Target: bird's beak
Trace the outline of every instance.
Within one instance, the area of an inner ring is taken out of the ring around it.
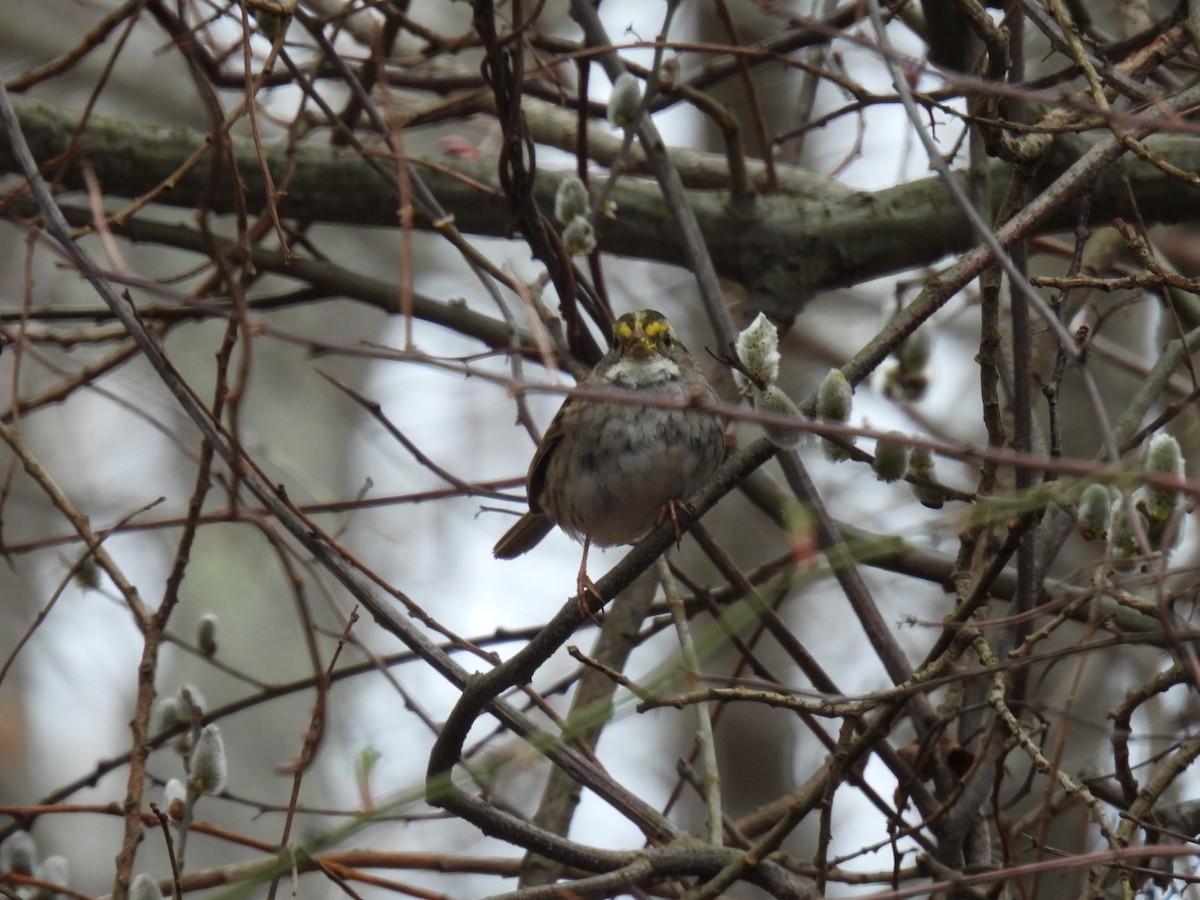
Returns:
[[[644,359],[649,357],[654,354],[655,350],[653,342],[643,333],[639,331],[634,334],[628,344],[629,354],[635,358],[640,359]]]

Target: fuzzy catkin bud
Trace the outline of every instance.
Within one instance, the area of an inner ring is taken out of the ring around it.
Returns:
[[[172,696],[161,696],[155,700],[149,723],[151,734],[157,734],[184,726],[173,744],[175,750],[184,756],[190,752],[195,731],[190,727],[191,717],[188,699],[182,692]]]
[[[177,822],[182,819],[186,810],[188,800],[186,786],[178,779],[173,778],[168,780],[164,788],[164,807],[170,819]]]
[[[563,245],[569,255],[589,254],[596,250],[597,244],[594,228],[590,222],[583,215],[577,215],[563,231],[562,236]]]
[[[1107,486],[1094,482],[1086,488],[1081,496],[1078,504],[1077,529],[1081,536],[1088,540],[1106,540],[1112,513],[1112,498]]]
[[[129,900],[163,900],[163,895],[156,881],[146,873],[139,873],[130,884],[128,895]]]
[[[178,696],[164,696],[156,699],[152,711],[150,719],[150,727],[151,733],[157,733],[189,721],[185,706]]]
[[[748,394],[757,389],[763,389],[776,383],[779,373],[780,355],[777,329],[764,314],[759,313],[749,326],[739,333],[735,346],[736,355],[745,371],[733,368],[733,376],[742,394]]]
[[[927,391],[929,378],[926,370],[931,356],[932,342],[932,326],[927,323],[908,336],[893,352],[894,363],[887,368],[884,389],[885,394],[894,400],[910,402],[922,399]]]
[[[53,855],[46,858],[37,869],[37,877],[46,882],[66,887],[69,879],[69,864],[67,858],[61,855]],[[48,894],[48,896],[57,896],[57,894]]]
[[[1150,440],[1145,451],[1145,469],[1153,473],[1182,479],[1186,470],[1180,446],[1174,437],[1166,434],[1156,434]],[[1174,513],[1179,501],[1178,492],[1171,488],[1149,485],[1146,489],[1144,501],[1144,511],[1152,524],[1160,525],[1166,522]]]
[[[908,473],[911,453],[909,446],[904,441],[904,435],[898,432],[890,432],[888,437],[879,439],[876,444],[873,467],[878,479],[890,483],[902,478]]]
[[[1127,503],[1117,502],[1112,505],[1112,514],[1109,526],[1109,537],[1111,544],[1113,563],[1116,568],[1125,569],[1131,568],[1136,560],[1142,555],[1134,528],[1127,514]],[[1144,535],[1149,531],[1149,523],[1142,509],[1136,507],[1134,511]]]
[[[261,33],[272,42],[282,37],[287,31],[292,16],[278,13],[271,10],[257,7],[252,7],[250,11]]]
[[[787,394],[776,385],[771,384],[763,391],[754,393],[754,406],[762,411],[800,417],[800,410]],[[770,440],[780,449],[792,449],[800,443],[802,433],[795,429],[775,426],[766,426],[765,431]]]
[[[226,783],[227,764],[225,751],[218,726],[210,723],[201,730],[191,757],[190,785],[194,794],[217,794],[224,790]]]
[[[845,446],[828,439],[821,438],[821,448],[827,460],[834,463],[843,462],[851,457],[851,451]],[[852,437],[843,439],[853,447],[855,439]]]
[[[930,480],[935,480],[935,466],[932,451],[926,447],[915,447],[910,455],[909,474]],[[941,509],[944,504],[944,497],[938,490],[914,483],[911,487],[914,495],[923,506],[932,509]]]
[[[32,876],[37,866],[38,854],[36,845],[31,835],[26,831],[16,831],[0,844],[0,871],[9,871]]]
[[[832,369],[819,385],[817,393],[817,414],[821,418],[836,422],[847,422],[852,411],[854,389],[840,369]],[[839,462],[849,458],[850,454],[845,447],[826,439],[822,439],[822,448],[827,459],[833,462]],[[851,437],[845,440],[852,446],[856,440]]]
[[[817,413],[820,418],[836,422],[845,422],[849,420],[852,411],[854,390],[840,369],[832,369],[822,381],[817,392]]]
[[[100,571],[98,566],[93,558],[90,557],[82,562],[76,574],[75,579],[76,585],[85,590],[90,590],[99,587],[100,583]]]
[[[575,175],[570,175],[559,182],[555,197],[555,217],[561,224],[566,225],[572,222],[576,216],[585,215],[590,211],[590,201],[586,187],[580,178]]]
[[[218,620],[215,614],[209,613],[204,615],[199,619],[197,627],[197,644],[200,651],[205,658],[212,658],[216,654],[218,647],[216,636],[217,632]]]
[[[739,333],[733,349],[738,362],[733,368],[733,376],[740,391],[750,399],[755,408],[766,412],[800,418],[801,412],[790,396],[775,384],[778,377],[781,356],[779,350],[778,330],[763,313],[759,313],[751,323]],[[780,449],[792,449],[799,444],[802,435],[794,428],[766,425],[765,429],[769,439]]]
[[[1182,478],[1184,473],[1184,463],[1180,447],[1176,439],[1168,434],[1156,434],[1150,439],[1146,452],[1146,466],[1150,471]]]
[[[923,371],[927,366],[931,357],[932,345],[932,331],[928,324],[915,331],[906,338],[897,349],[896,356],[902,371],[907,374]]]
[[[207,706],[207,702],[202,693],[193,685],[189,684],[180,689],[180,697],[188,716],[187,720],[190,721],[193,713],[197,715],[202,715]]]
[[[607,117],[612,124],[625,130],[632,130],[636,125],[636,120],[639,114],[641,105],[641,89],[637,78],[627,71],[621,73],[613,84],[612,92],[607,105]]]
[[[658,86],[660,90],[665,92],[673,89],[678,81],[680,73],[680,62],[678,57],[667,57],[662,62],[658,74]]]

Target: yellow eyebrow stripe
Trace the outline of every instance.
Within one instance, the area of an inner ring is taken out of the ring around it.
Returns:
[[[669,330],[669,326],[666,321],[660,319],[646,323],[644,329],[646,336],[652,340],[656,340],[665,334]]]

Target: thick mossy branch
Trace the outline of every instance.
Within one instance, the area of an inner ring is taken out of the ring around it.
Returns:
[[[755,305],[782,320],[791,319],[814,293],[925,265],[975,245],[973,233],[937,176],[874,192],[827,193],[824,197],[762,196],[734,208],[725,192],[689,190],[688,195],[720,275],[745,284],[755,295]],[[17,105],[22,127],[37,159],[69,189],[83,187],[82,162],[90,163],[106,195],[132,198],[154,190],[209,141],[203,132],[91,117],[66,168],[60,174],[52,162],[65,157],[79,123],[77,115],[40,102],[25,100]],[[282,216],[309,221],[388,227],[398,223],[398,194],[380,173],[394,169],[390,162],[376,169],[352,150],[319,144],[317,137],[291,150],[277,142],[263,148],[277,184],[285,188],[275,201]],[[1166,222],[1198,218],[1200,191],[1131,156],[1107,168],[1092,189],[1093,220],[1133,215],[1132,200],[1145,221]],[[655,183],[624,177],[613,193],[618,217],[597,224],[603,250],[619,255],[680,264],[683,258]],[[464,233],[503,236],[509,224],[491,161],[470,162],[445,157],[420,166],[422,175]],[[265,208],[264,184],[256,149],[248,139],[233,140],[233,156],[249,210]],[[206,159],[158,198],[159,202],[191,209],[204,201],[210,169]],[[1200,142],[1181,136],[1164,136],[1147,142],[1154,152],[1182,170],[1200,171]],[[1079,138],[1061,139],[1038,175],[1036,188],[1045,187],[1087,148]],[[223,165],[220,187],[208,200],[213,213],[234,211],[233,173]],[[558,181],[569,173],[539,172],[537,202],[552,210]],[[1069,229],[1075,222],[1074,204],[1067,204],[1049,218],[1043,230]],[[0,172],[16,171],[7,140],[0,142]],[[993,191],[998,194],[1004,171],[997,165],[993,172]]]

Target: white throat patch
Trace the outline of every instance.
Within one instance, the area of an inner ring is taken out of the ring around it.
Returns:
[[[608,376],[617,384],[623,386],[641,386],[679,377],[681,373],[678,364],[668,356],[659,355],[647,360],[620,360],[609,369]]]

